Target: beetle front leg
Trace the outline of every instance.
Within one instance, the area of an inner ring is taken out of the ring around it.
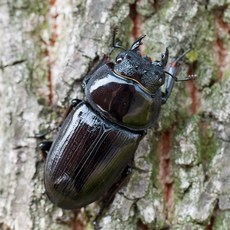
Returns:
[[[163,92],[162,100],[162,104],[166,103],[167,100],[171,94],[172,90],[174,86],[174,82],[183,81],[191,80],[195,78],[195,76],[190,76],[185,78],[179,79],[176,77],[178,69],[178,64],[181,59],[188,53],[191,51],[191,48],[189,48],[171,63],[168,71],[165,71],[165,72],[168,76],[167,80],[166,81],[166,88],[164,94]]]
[[[168,76],[167,80],[166,81],[166,86],[164,94],[163,92],[162,100],[162,104],[165,104],[167,100],[171,94],[172,90],[174,86],[175,79],[177,72],[177,64],[178,63],[174,62],[170,65],[169,71],[165,74],[169,73]]]

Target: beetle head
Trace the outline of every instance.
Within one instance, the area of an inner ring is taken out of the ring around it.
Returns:
[[[117,55],[113,69],[115,73],[125,78],[131,79],[139,83],[148,93],[153,94],[157,90],[163,85],[165,81],[165,77],[164,68],[166,66],[168,58],[168,49],[166,49],[166,52],[161,56],[161,60],[152,62],[150,58],[146,56],[141,56],[140,52],[138,48],[142,44],[141,40],[146,36],[142,36],[137,39],[129,49],[123,51]],[[121,46],[116,48],[122,48]]]

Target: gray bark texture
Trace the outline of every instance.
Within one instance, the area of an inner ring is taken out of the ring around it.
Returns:
[[[230,0],[217,1],[149,0],[63,0],[0,0],[0,172],[0,230],[24,230],[93,229],[93,221],[100,208],[98,202],[82,208],[80,212],[66,211],[56,207],[46,197],[43,183],[44,163],[36,147],[39,141],[33,137],[34,133],[58,126],[71,99],[83,97],[81,81],[98,58],[109,52],[113,29],[118,26],[118,35],[124,46],[128,47],[140,34],[147,34],[141,51],[154,59],[158,59],[167,46],[173,59],[180,50],[188,48],[191,43],[194,49],[183,61],[179,77],[184,77],[190,74],[196,74],[198,78],[194,81],[176,83],[172,94],[166,105],[162,106],[161,115],[157,127],[150,129],[135,154],[135,166],[144,170],[134,170],[129,182],[116,195],[114,200],[98,221],[98,225],[104,230],[164,229],[193,230],[230,230],[230,43]]]

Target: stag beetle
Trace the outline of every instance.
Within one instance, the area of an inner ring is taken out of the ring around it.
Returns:
[[[45,187],[47,195],[52,202],[63,209],[76,209],[87,205],[97,200],[102,197],[112,189],[114,185],[121,180],[132,165],[134,155],[139,143],[144,136],[147,129],[151,127],[157,122],[160,112],[162,104],[166,102],[170,95],[175,81],[185,81],[192,78],[177,79],[178,61],[190,51],[190,49],[185,52],[170,64],[168,71],[165,71],[169,55],[168,48],[162,55],[160,61],[152,61],[149,57],[140,55],[139,47],[142,43],[143,35],[133,43],[129,49],[125,49],[116,41],[114,32],[113,41],[113,48],[122,50],[116,57],[115,62],[111,62],[108,58],[104,58],[103,62],[90,74],[86,76],[83,82],[83,86],[85,94],[85,99],[81,101],[77,99],[73,100],[70,112],[64,120],[54,141],[40,144],[40,148],[49,152],[45,164]],[[166,90],[162,93],[161,88],[166,83]]]

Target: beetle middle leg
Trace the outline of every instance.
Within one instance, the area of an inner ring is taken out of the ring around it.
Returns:
[[[66,111],[63,119],[62,120],[61,124],[57,127],[53,129],[50,129],[42,133],[36,133],[34,137],[38,139],[43,139],[43,141],[42,141],[38,144],[38,148],[41,152],[42,158],[45,159],[46,159],[48,153],[50,149],[53,142],[49,140],[45,140],[45,136],[56,129],[58,129],[61,125],[65,119],[72,110],[75,107],[82,101],[78,99],[73,99],[70,104],[69,108]]]
[[[48,153],[50,149],[53,142],[51,141],[42,141],[44,142],[40,142],[38,146],[38,147],[41,152],[42,158],[45,159],[46,159]]]
[[[75,98],[76,99],[72,99],[70,103],[70,105],[65,112],[63,117],[62,120],[61,125],[60,123],[59,128],[61,126],[63,122],[69,114],[73,109],[75,107],[81,102],[82,102],[82,100]]]

